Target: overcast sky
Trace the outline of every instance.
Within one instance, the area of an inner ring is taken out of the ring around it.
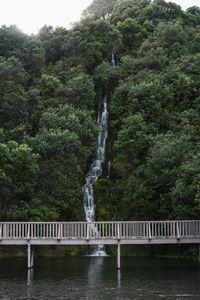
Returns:
[[[1,0],[0,13],[0,25],[8,25],[15,24],[24,32],[29,34],[33,33],[37,33],[40,28],[45,25],[52,25],[53,27],[60,26],[64,27],[69,28],[70,24],[80,19],[81,12],[93,1],[91,0]],[[176,0],[170,1],[181,5],[184,10],[191,6],[200,6],[200,0]]]

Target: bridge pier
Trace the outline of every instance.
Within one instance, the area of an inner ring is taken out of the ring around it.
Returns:
[[[121,247],[120,242],[118,242],[117,251],[117,269],[120,269],[121,266],[120,261],[120,245]]]
[[[34,264],[34,258],[33,245],[32,248],[30,244],[28,244],[27,249],[27,267],[28,269],[33,268]]]
[[[198,259],[200,264],[200,244],[199,244],[198,248],[199,252],[198,250],[199,254],[199,255]]]

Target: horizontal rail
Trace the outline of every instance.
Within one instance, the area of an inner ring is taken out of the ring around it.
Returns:
[[[137,221],[119,222],[115,221],[109,222],[0,222],[0,241],[5,240],[19,240],[42,239],[50,240],[51,239],[55,240],[72,239],[81,240],[100,239],[104,240],[108,239],[123,240],[128,240],[136,238],[150,239],[175,239],[179,240],[183,238],[192,239],[200,238],[200,220],[191,221],[187,220],[185,221]]]

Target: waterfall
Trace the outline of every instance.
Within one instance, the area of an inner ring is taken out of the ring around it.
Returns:
[[[87,174],[85,180],[85,184],[82,189],[83,191],[83,202],[85,217],[87,222],[93,222],[95,219],[95,212],[94,191],[93,186],[94,184],[102,174],[102,167],[105,160],[106,146],[106,142],[108,134],[107,124],[108,122],[107,100],[107,96],[105,95],[99,108],[98,113],[97,125],[99,126],[100,131],[98,137],[98,147],[96,151],[88,173]],[[104,245],[99,245],[92,255],[97,256],[105,256],[106,254],[104,250]],[[97,231],[94,225],[90,225],[92,226],[92,230]]]
[[[98,147],[90,167],[89,171],[86,176],[85,180],[86,182],[84,186],[83,187],[83,202],[85,217],[87,222],[91,222],[95,220],[95,212],[94,191],[93,186],[94,184],[102,174],[102,166],[105,160],[106,144],[106,140],[108,135],[107,124],[108,117],[107,106],[107,96],[104,96],[102,102],[98,111],[98,115],[97,124],[99,126],[100,130],[98,137]]]
[[[98,147],[94,155],[89,171],[86,176],[84,185],[82,189],[83,193],[83,204],[86,222],[91,222],[95,221],[95,209],[96,207],[94,199],[94,187],[93,189],[94,184],[102,174],[102,167],[105,160],[106,148],[106,142],[108,135],[108,121],[107,100],[107,96],[105,95],[102,100],[101,104],[98,110],[98,115],[97,124],[100,130],[98,137]],[[104,250],[104,245],[99,245],[95,250],[92,255],[95,256],[105,256],[106,254]],[[115,67],[118,63],[116,54],[114,48],[112,51],[111,66]],[[91,229],[98,234],[98,232],[95,225],[91,224]],[[110,161],[109,163],[109,169],[110,167]],[[108,173],[109,177],[110,170]]]

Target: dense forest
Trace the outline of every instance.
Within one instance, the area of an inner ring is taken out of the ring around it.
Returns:
[[[181,219],[199,219],[200,207],[200,8],[192,7],[184,11],[176,4],[162,0],[95,0],[83,13],[82,19],[68,30],[60,27],[43,26],[37,35],[27,36],[15,26],[1,26],[0,32],[0,221],[79,221],[84,219],[82,204],[82,188],[92,157],[97,145],[98,128],[96,124],[97,109],[104,94],[108,94],[109,128],[109,135],[107,143],[107,155],[102,177],[95,183],[96,213],[97,220],[158,220]],[[114,68],[110,66],[112,49],[115,49],[119,62]],[[110,176],[108,178],[108,162],[111,162]]]

